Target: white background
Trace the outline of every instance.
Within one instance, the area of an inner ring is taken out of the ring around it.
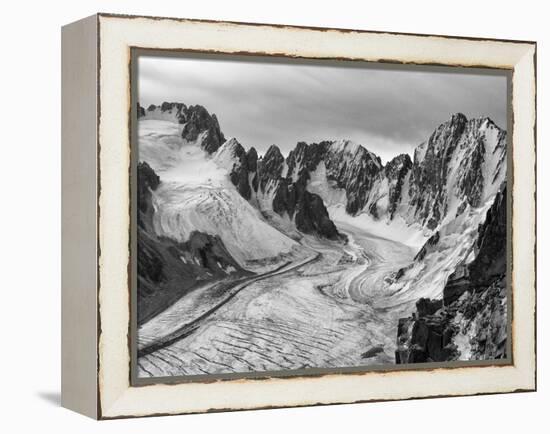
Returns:
[[[0,125],[2,130],[0,160],[0,340],[0,431],[5,433],[24,432],[118,433],[185,432],[259,432],[263,433],[326,432],[440,432],[445,433],[490,432],[499,433],[547,432],[550,426],[549,333],[549,286],[544,259],[550,256],[547,222],[549,218],[548,185],[549,55],[548,12],[543,1],[356,1],[339,0],[325,6],[319,1],[199,1],[123,0],[66,2],[10,0],[2,4],[0,35],[2,59],[0,66]],[[99,11],[121,13],[378,30],[531,40],[538,41],[538,259],[538,389],[536,393],[351,405],[95,422],[60,407],[60,31],[62,25]]]

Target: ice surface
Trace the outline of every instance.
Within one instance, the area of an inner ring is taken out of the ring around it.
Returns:
[[[450,274],[474,257],[473,251],[478,229],[506,172],[505,143],[491,122],[482,123],[482,135],[486,156],[482,170],[485,181],[480,206],[473,209],[469,204],[457,217],[457,209],[463,203],[456,190],[461,168],[454,164],[448,175],[446,216],[437,228],[429,231],[416,222],[408,207],[410,174],[404,180],[401,201],[392,220],[388,215],[389,182],[382,178],[375,182],[366,207],[355,216],[345,213],[346,192],[327,180],[325,164],[321,163],[311,175],[306,189],[321,196],[339,232],[347,236],[347,242],[326,240],[298,232],[289,216],[274,214],[271,208],[278,181],[271,180],[248,201],[241,197],[227,176],[236,162],[236,139],[227,140],[212,157],[200,149],[201,137],[191,144],[180,137],[182,126],[169,116],[153,114],[139,121],[140,159],[149,163],[161,178],[161,185],[153,192],[154,228],[158,235],[185,242],[195,230],[218,236],[239,264],[255,272],[252,276],[230,275],[225,279],[198,287],[139,328],[138,347],[142,349],[165,340],[165,344],[138,359],[139,376],[194,375],[324,367],[361,366],[394,362],[398,319],[410,314],[420,297],[439,298]],[[345,153],[351,160],[361,147],[349,140],[331,144],[331,150]],[[439,232],[439,239],[420,260],[414,257],[434,232]],[[465,161],[472,149],[464,143],[456,148],[452,161]],[[464,358],[469,354],[469,336],[467,332],[456,339]],[[423,143],[415,151],[415,160],[424,159],[427,144]],[[367,208],[374,202],[380,218],[374,218]],[[366,351],[380,348],[373,357],[363,358]],[[167,338],[181,332],[181,337],[174,341]]]
[[[245,268],[256,271],[272,268],[292,258],[300,258],[307,254],[300,245],[268,224],[257,209],[240,196],[228,179],[228,170],[222,166],[229,160],[228,153],[223,153],[230,147],[224,146],[221,153],[215,158],[208,156],[196,142],[192,143],[187,142],[180,137],[180,126],[172,122],[161,120],[139,120],[140,149],[139,159],[148,162],[159,176],[162,182],[152,196],[155,210],[153,223],[156,233],[182,242],[188,240],[193,231],[198,231],[213,235],[219,236],[233,257]]]

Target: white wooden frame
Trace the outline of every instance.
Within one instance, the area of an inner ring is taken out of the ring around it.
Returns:
[[[536,215],[535,210],[536,46],[534,42],[509,41],[250,24],[99,14],[63,27],[63,211],[63,241],[62,402],[64,406],[98,419],[229,410],[512,392],[536,390],[535,305],[536,301],[535,272]],[[513,70],[513,165],[513,189],[512,286],[513,290],[512,365],[496,366],[381,371],[259,380],[245,379],[136,386],[130,384],[130,352],[128,342],[130,314],[129,268],[130,68],[130,47],[228,53],[274,55],[320,59],[352,59],[372,61],[500,68]]]

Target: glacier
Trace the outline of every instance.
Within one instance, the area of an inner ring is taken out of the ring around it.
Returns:
[[[236,138],[224,138],[216,118],[201,107],[169,103],[143,110],[138,121],[139,159],[158,176],[159,184],[148,188],[150,207],[142,231],[148,239],[172,243],[163,257],[176,252],[188,275],[188,284],[139,325],[137,335],[139,377],[155,377],[276,371],[309,368],[338,368],[395,363],[399,320],[413,313],[419,298],[440,299],[450,276],[476,258],[478,231],[506,179],[506,133],[487,118],[469,120],[459,113],[437,128],[428,140],[418,146],[412,156],[400,155],[384,165],[377,156],[362,145],[345,140],[308,144],[301,142],[285,158],[276,146],[261,156],[253,149],[246,151]],[[179,282],[149,278],[147,298],[157,297],[163,287],[176,288]],[[465,358],[469,348],[462,333],[456,336]],[[187,251],[201,233],[203,242],[191,252]]]

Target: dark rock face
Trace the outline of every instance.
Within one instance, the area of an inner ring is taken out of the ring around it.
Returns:
[[[414,259],[415,260],[420,260],[424,259],[427,253],[430,252],[433,247],[436,246],[440,239],[440,235],[439,232],[435,232],[426,242],[416,255]]]
[[[288,168],[288,176],[283,178],[282,173],[285,161],[278,147],[271,146],[262,160],[258,163],[259,183],[259,188],[265,191],[267,184],[271,181],[277,184],[272,206],[274,211],[280,215],[287,213],[290,218],[294,220],[297,230],[307,234],[316,234],[329,239],[336,240],[341,238],[334,224],[330,218],[321,197],[306,190],[307,183],[310,178],[309,170],[314,170],[321,159],[324,145],[315,144],[311,146],[301,142],[289,155],[286,161]],[[298,179],[293,183],[293,173]],[[306,163],[298,168],[300,162]]]
[[[304,233],[314,234],[318,234],[325,238],[335,240],[340,239],[341,237],[334,224],[330,218],[321,197],[315,194],[311,193],[304,189],[298,197],[297,202],[295,220],[297,229]]]
[[[401,203],[403,184],[405,179],[412,167],[412,161],[408,154],[402,154],[390,160],[384,168],[385,175],[388,179],[390,188],[388,201],[389,199],[388,211],[390,215],[390,219],[393,219],[397,206]]]
[[[456,356],[451,339],[454,333],[453,329],[446,317],[445,313],[439,312],[439,314],[426,315],[400,319],[398,325],[398,348],[396,352],[396,364],[432,362],[437,362],[451,360]]]
[[[145,116],[146,113],[144,108],[138,103],[137,104],[137,117],[139,118]]]
[[[153,104],[149,105],[144,115],[150,112],[155,112],[153,111],[158,110],[162,113],[169,112],[173,114],[175,119],[181,124],[185,122],[187,118],[186,112],[188,107],[183,103],[171,102],[164,102],[159,106]]]
[[[325,238],[336,240],[342,238],[329,216],[321,197],[306,190],[307,183],[310,178],[309,170],[314,170],[322,157],[325,145],[320,144],[308,145],[304,143],[299,143],[286,160],[288,175],[283,177],[283,170],[285,166],[285,159],[277,146],[272,144],[262,159],[258,159],[257,151],[252,147],[247,153],[234,138],[223,146],[231,146],[234,164],[230,174],[230,179],[244,199],[250,200],[253,193],[265,193],[268,188],[275,189],[272,204],[272,210],[282,216],[286,213],[295,223],[298,230],[307,234],[315,234]],[[292,180],[297,177],[296,181]]]
[[[444,192],[450,167],[451,158],[466,126],[467,118],[460,113],[452,116],[451,120],[439,126],[430,137],[425,147],[425,152],[422,159],[419,149],[415,150],[411,189],[412,193],[411,204],[416,210],[415,214],[419,220],[430,229],[434,229],[444,215],[446,204],[446,196]]]
[[[139,162],[137,169],[137,185],[138,207],[139,211],[138,216],[138,224],[145,226],[145,221],[144,219],[147,215],[147,219],[150,220],[150,213],[152,209],[151,202],[151,191],[155,191],[160,183],[160,179],[149,165],[145,162]]]
[[[246,155],[247,167],[249,171],[253,173],[257,171],[258,154],[257,153],[256,149],[252,146],[247,153]]]
[[[282,178],[282,173],[285,160],[278,147],[272,144],[262,159],[258,161],[258,165],[257,169],[258,171],[259,187],[263,193],[266,191],[266,187],[269,181],[277,181]]]
[[[197,259],[201,267],[208,270],[214,274],[221,275],[226,274],[225,268],[232,267],[238,270],[240,267],[237,262],[233,259],[220,238],[216,236],[209,235],[198,231],[194,231],[186,242],[180,244],[180,249],[187,253],[183,256],[188,256],[192,260]]]
[[[307,144],[304,142],[299,142],[293,150],[289,154],[286,161],[288,168],[288,172],[290,175],[295,174],[300,177],[300,171],[306,170],[311,171],[315,170],[320,162],[324,159],[328,148],[332,142],[326,141],[318,143]]]
[[[396,363],[411,363],[456,360],[461,354],[453,338],[460,332],[469,337],[470,359],[496,359],[506,357],[507,328],[506,293],[506,188],[505,184],[487,213],[486,221],[479,227],[475,250],[477,255],[470,264],[459,267],[450,277],[444,289],[442,300],[420,299],[416,305],[416,312],[412,317],[399,319],[397,342]],[[430,239],[420,252],[429,247]]]
[[[449,304],[458,299],[464,292],[469,291],[474,287],[482,287],[490,285],[493,281],[506,275],[507,203],[507,188],[505,184],[496,197],[493,204],[487,213],[485,221],[478,227],[478,235],[475,246],[476,255],[473,261],[468,265],[459,267],[449,278],[443,292],[443,299],[445,304]]]
[[[296,182],[292,183],[287,179],[282,180],[279,185],[273,203],[273,210],[282,216],[286,212],[290,217],[294,219],[297,229],[306,234],[316,234],[329,239],[336,240],[341,238],[341,237],[330,217],[322,200],[319,196],[306,190],[305,175]]]
[[[259,182],[258,173],[258,155],[256,149],[252,146],[247,153],[246,158],[246,163],[248,171],[252,174],[251,187],[254,191],[258,191]]]
[[[382,170],[382,166],[380,158],[360,146],[347,142],[340,148],[329,148],[325,158],[325,163],[328,179],[335,182],[338,187],[345,189],[347,198],[346,208],[347,214],[354,215],[364,208],[367,201],[367,196],[377,179],[381,176]]]
[[[249,172],[248,165],[248,159],[247,154],[241,144],[234,139],[231,139],[230,143],[231,147],[232,157],[235,162],[229,176],[231,181],[237,188],[240,194],[248,201],[251,197],[251,189],[248,177]]]
[[[489,287],[475,288],[472,293],[466,292],[464,296],[447,306],[442,306],[441,302],[427,311],[421,312],[417,303],[418,312],[411,317],[400,319],[398,325],[398,348],[396,352],[396,364],[451,361],[458,359],[461,355],[460,349],[455,340],[456,334],[461,333],[468,338],[469,352],[468,358],[472,360],[504,359],[507,355],[506,298],[506,284],[505,279],[496,279]]]
[[[458,164],[458,168],[456,176],[457,189],[456,194],[464,201],[458,213],[462,212],[467,204],[477,208],[480,204],[484,184],[491,182],[495,179],[504,163],[506,142],[506,132],[501,130],[488,118],[484,118],[467,120],[463,114],[459,113],[452,116],[451,120],[442,124],[436,129],[427,142],[415,150],[414,161],[412,167],[410,193],[411,197],[410,204],[414,209],[417,220],[430,229],[435,229],[447,213],[448,209],[448,193],[446,188],[452,168]],[[500,161],[496,172],[490,180],[484,180],[483,167],[487,152],[484,131],[490,128],[497,129],[497,149],[500,153]]]
[[[498,193],[492,206],[488,211],[485,221],[478,229],[478,237],[476,243],[477,254],[474,260],[469,264],[468,268],[471,281],[473,285],[486,285],[495,278],[506,273],[507,206],[507,188],[505,184],[502,191]]]
[[[196,141],[200,134],[206,133],[201,143],[201,147],[206,151],[211,154],[217,150],[225,141],[224,137],[215,114],[210,114],[202,105],[187,106],[183,103],[171,102],[163,102],[160,106],[150,105],[144,114],[158,110],[162,113],[170,113],[178,123],[183,124],[182,137],[189,141]]]
[[[478,139],[469,159],[463,159],[458,170],[464,173],[458,184],[460,190],[461,190],[467,201],[471,206],[476,207],[480,205],[481,196],[483,191],[484,180],[482,168],[485,158],[485,146],[482,140]]]
[[[204,107],[199,105],[198,105],[188,107],[185,113],[185,125],[182,131],[182,137],[189,141],[194,141],[198,139],[199,134],[206,132],[206,135],[201,145],[204,150],[211,154],[214,152],[224,143],[225,139],[219,125],[217,118],[215,114],[210,115]]]
[[[196,285],[206,280],[225,278],[231,275],[243,275],[247,274],[230,255],[220,238],[196,231],[191,234],[189,240],[183,243],[156,235],[153,226],[154,209],[152,205],[152,194],[159,187],[161,180],[147,163],[140,162],[137,169],[138,220],[137,229],[137,271],[138,283],[137,287],[138,301],[137,316],[140,324],[163,310]]]

